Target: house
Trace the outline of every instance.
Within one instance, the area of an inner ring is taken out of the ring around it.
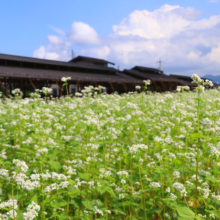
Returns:
[[[122,93],[135,90],[135,85],[143,85],[143,81],[127,75],[112,67],[108,67],[108,64],[112,64],[114,63],[99,59],[80,56],[73,59],[68,62],[50,60],[18,56],[4,54],[0,54],[0,84],[6,96],[9,91],[10,95],[13,88],[20,88],[25,97],[30,95],[28,94],[36,89],[40,89],[43,87],[49,87],[53,88],[53,96],[61,96],[66,94],[65,88],[62,86],[61,77],[71,77],[69,84],[69,93],[73,94],[77,91],[81,91],[86,86],[92,85],[95,86],[101,85],[106,87],[106,92],[111,93],[115,91]]]
[[[53,97],[60,96],[67,94],[66,88],[62,86],[61,77],[71,77],[71,79],[68,83],[68,93],[74,95],[77,91],[81,91],[86,86],[92,85],[96,87],[100,85],[105,87],[107,93],[111,93],[117,91],[119,94],[131,91],[135,91],[135,85],[144,86],[143,80],[147,80],[150,79],[152,83],[148,88],[149,90],[158,92],[171,91],[175,90],[179,86],[183,86],[187,85],[192,87],[191,78],[189,77],[174,75],[166,75],[159,69],[140,66],[136,66],[130,69],[127,69],[120,71],[108,65],[114,65],[114,63],[102,59],[80,56],[74,58],[67,62],[42,59],[19,56],[3,54],[0,54],[0,86],[6,96],[11,93],[13,89],[20,88],[24,95],[24,97],[28,97],[30,93],[37,89],[42,89],[42,87],[49,87],[53,89]]]
[[[122,72],[125,74],[136,78],[142,80],[150,79],[152,83],[150,83],[152,84],[148,87],[150,91],[164,92],[165,91],[172,91],[176,89],[178,85],[184,86],[189,84],[183,80],[179,79],[175,77],[166,75],[160,70],[155,68],[151,68],[139,66],[136,66],[132,68],[128,70],[129,69],[126,69]]]

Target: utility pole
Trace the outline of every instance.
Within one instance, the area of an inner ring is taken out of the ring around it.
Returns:
[[[118,69],[120,72],[120,65],[118,65]],[[119,54],[122,56],[123,56],[123,53]]]
[[[162,62],[160,58],[159,61],[156,62],[159,63],[159,69],[161,72],[161,64]]]
[[[71,50],[72,54],[72,60],[75,56],[73,49]]]

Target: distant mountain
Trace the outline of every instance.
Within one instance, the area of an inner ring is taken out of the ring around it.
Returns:
[[[220,84],[220,75],[215,76],[211,75],[206,75],[201,78],[207,78],[211,80],[215,83]]]

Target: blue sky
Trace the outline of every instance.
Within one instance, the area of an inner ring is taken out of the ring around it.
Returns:
[[[106,59],[116,63],[115,68],[119,65],[121,70],[125,68],[131,68],[135,65],[140,65],[158,68],[159,56],[162,60],[162,68],[166,74],[175,74],[190,75],[195,72],[202,76],[207,74],[220,75],[220,2],[217,0],[202,0],[192,1],[184,0],[180,1],[168,0],[151,1],[143,0],[115,0],[107,1],[95,0],[91,1],[87,0],[67,0],[63,1],[55,0],[36,0],[32,1],[20,0],[1,0],[0,23],[0,53],[42,58],[68,61],[71,57],[71,49],[73,49],[76,56],[80,55],[96,57]]]

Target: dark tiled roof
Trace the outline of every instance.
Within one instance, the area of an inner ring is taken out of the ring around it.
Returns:
[[[151,72],[155,74],[163,74],[163,71],[159,70],[160,69],[146,67],[140,66],[136,66],[131,69],[132,70],[137,70],[143,72]]]
[[[177,78],[181,78],[191,80],[192,82],[192,78],[190,76],[178,75],[170,74],[170,76]]]
[[[125,69],[124,72],[124,73],[134,77],[136,76],[136,77],[144,80],[145,79],[149,79],[153,81],[160,81],[173,82],[177,82],[183,85],[186,85],[187,83],[185,81],[178,79],[174,77],[168,76],[164,74],[156,74],[144,73],[133,69],[129,70]]]
[[[180,75],[170,74],[170,76],[177,78],[179,78],[193,81],[191,77],[192,76],[188,76]],[[210,80],[210,79],[202,77],[201,78],[201,79],[206,80],[206,79]]]
[[[111,67],[108,67],[96,65],[92,65],[81,63],[68,62],[60,61],[50,60],[35,58],[19,56],[9,55],[4,54],[0,54],[0,60],[24,62],[31,63],[41,64],[58,66],[73,67],[93,69],[102,70],[115,71],[117,70]]]
[[[116,64],[113,63],[102,59],[87,57],[83,56],[79,56],[75,58],[74,58],[68,62],[76,62],[80,60],[81,61],[90,61],[97,62],[106,63],[107,64],[108,63],[114,65]]]
[[[72,82],[73,81],[85,81],[92,82],[90,81],[103,82],[125,83],[134,83],[141,84],[144,82],[133,77],[131,77],[123,78],[122,74],[119,73],[106,75],[106,74],[87,73],[77,72],[60,71],[54,70],[32,69],[26,68],[12,67],[4,66],[0,66],[0,77],[19,78],[39,79],[57,80],[61,80],[62,77],[71,77]]]
[[[190,84],[192,86],[197,86],[197,84],[195,83],[190,83],[193,81],[191,77],[191,76],[177,75],[171,74],[169,75],[178,79],[185,80],[187,81],[185,82],[189,82],[189,81],[191,82],[187,84]],[[220,85],[218,84],[213,82],[214,86],[214,87],[218,87]],[[206,79],[211,80],[207,78],[201,77],[201,79],[206,80]]]

